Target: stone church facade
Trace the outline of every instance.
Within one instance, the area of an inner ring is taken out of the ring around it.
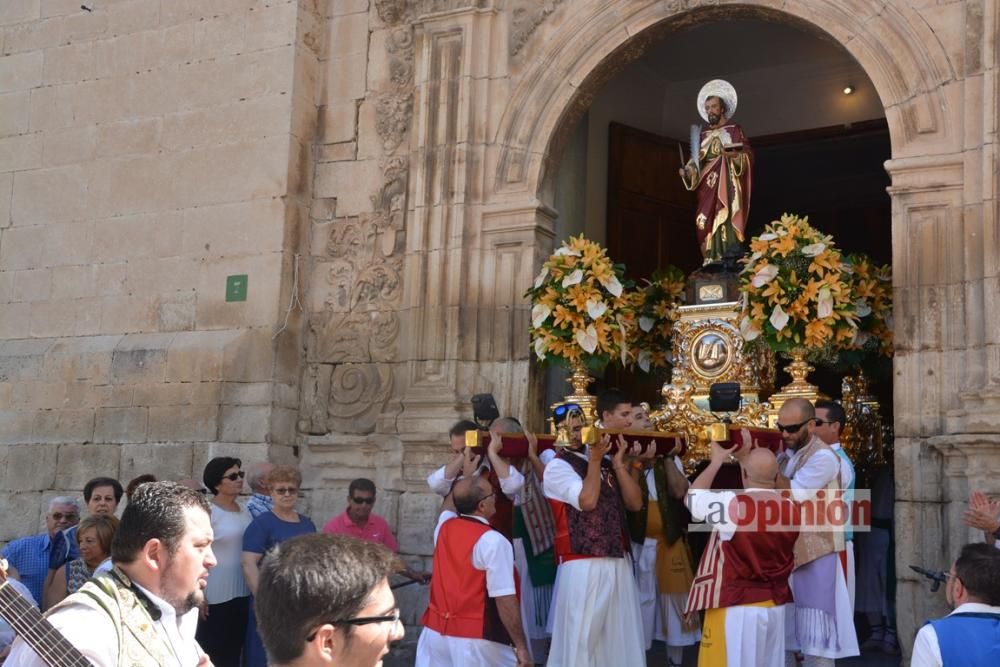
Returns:
[[[380,487],[378,511],[388,517],[408,558],[427,561],[438,500],[425,489],[426,473],[444,461],[444,432],[467,411],[470,394],[490,390],[504,409],[541,423],[541,377],[529,359],[526,305],[520,295],[554,244],[553,166],[567,135],[601,85],[658,39],[694,22],[744,15],[806,25],[841,44],[864,68],[882,99],[889,128],[895,315],[896,534],[900,639],[908,647],[920,622],[946,606],[907,573],[910,562],[945,568],[962,543],[978,538],[960,524],[969,490],[1000,491],[1000,226],[997,213],[1000,1],[768,0],[743,2],[675,0],[97,0],[88,12],[77,0],[20,0],[0,6],[0,498],[0,542],[38,530],[47,497],[79,490],[91,475],[196,477],[212,455],[299,462],[305,474],[310,514],[320,522],[342,509],[348,480],[370,475]],[[246,300],[227,299],[227,279],[245,276]],[[417,621],[419,592],[402,594],[410,624]]]

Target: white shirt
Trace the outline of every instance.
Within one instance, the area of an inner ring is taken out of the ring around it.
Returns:
[[[942,667],[943,663],[939,642],[935,631],[932,625],[926,624],[918,631],[914,644],[910,667]],[[977,603],[965,603],[953,610],[949,615],[960,613],[983,613],[1000,614],[1000,607]]]
[[[553,458],[545,467],[543,486],[544,493],[548,498],[566,503],[581,511],[579,499],[583,486],[583,479],[568,462],[558,458]],[[584,460],[589,460],[586,454],[567,450],[569,454],[576,456]]]
[[[445,475],[446,466],[442,466],[428,476],[427,483],[430,488],[441,497],[446,497],[450,492],[455,481],[461,479],[462,475],[449,479]],[[510,474],[505,478],[498,478],[501,490],[508,498],[512,498],[520,492],[524,484],[524,476],[513,466],[509,466]],[[479,471],[490,471],[490,466],[488,460],[484,460],[480,466]]]
[[[736,501],[737,493],[733,491],[723,490],[689,489],[684,501],[694,519],[698,521],[708,521],[711,527],[718,532],[721,540],[726,541],[731,540],[737,529],[739,523],[732,520],[731,510],[737,507]],[[774,489],[763,489],[750,487],[739,492],[743,494],[748,494],[754,492],[774,492]]]
[[[795,468],[805,449],[808,443],[795,451],[787,462],[782,473],[791,480],[791,487],[793,498],[798,501],[809,500],[818,489],[825,489],[829,482],[835,478],[840,470],[840,457],[832,451],[824,449],[815,452],[804,465],[792,477],[791,473]]]
[[[69,598],[73,601],[47,617],[52,625],[96,667],[118,667],[118,641],[114,626],[109,616],[92,598],[75,594]],[[196,607],[178,618],[173,607],[137,584],[133,584],[157,606],[161,613],[160,618],[152,625],[172,651],[178,667],[195,667],[203,653],[195,639],[199,611]],[[14,644],[11,654],[4,663],[4,667],[46,667],[46,663],[19,638]]]
[[[205,593],[209,605],[221,604],[237,598],[250,596],[241,565],[243,535],[252,520],[250,513],[241,503],[237,512],[228,511],[213,503],[211,503],[211,523],[214,535],[212,548],[217,560],[217,565],[210,570]]]
[[[486,572],[487,591],[490,598],[494,598],[516,594],[514,579],[514,558],[512,545],[503,535],[495,530],[490,530],[482,535],[474,545],[472,553],[472,564],[477,569]],[[453,511],[447,510],[441,513],[434,531],[434,540],[436,545],[441,527],[446,521],[460,516]],[[464,515],[467,517],[488,524],[485,518],[474,515]]]

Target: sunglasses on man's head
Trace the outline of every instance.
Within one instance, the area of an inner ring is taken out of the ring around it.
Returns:
[[[231,481],[235,481],[238,479],[244,479],[245,475],[245,471],[240,471],[231,473],[222,477]]]
[[[352,502],[356,504],[361,504],[372,505],[375,501],[375,497],[351,497]]]
[[[801,428],[810,422],[815,420],[815,418],[811,418],[797,424],[785,425],[778,423],[774,424],[778,430],[789,434],[798,432]]]

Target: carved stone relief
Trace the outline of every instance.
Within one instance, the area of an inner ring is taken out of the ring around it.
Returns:
[[[510,31],[509,52],[511,56],[516,56],[521,52],[533,33],[545,20],[549,15],[553,13],[564,0],[518,0],[512,4],[510,12]]]
[[[402,304],[402,275],[409,165],[405,147],[413,115],[414,47],[412,20],[416,4],[398,0],[375,0],[376,13],[386,27],[385,45],[389,76],[384,88],[368,92],[375,103],[375,130],[381,142],[382,183],[371,196],[372,211],[357,216],[331,219],[326,244],[317,260],[312,289],[321,291],[312,299],[319,311],[312,314],[309,326],[300,431],[311,434],[340,433],[370,433],[392,395],[392,369],[384,364],[398,359],[399,309]],[[315,215],[314,222],[324,221]]]

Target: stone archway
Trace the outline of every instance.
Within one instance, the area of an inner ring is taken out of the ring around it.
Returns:
[[[641,1],[626,3],[509,0],[505,2],[434,0],[415,18],[416,94],[411,152],[404,307],[406,368],[399,430],[440,428],[454,417],[462,396],[489,389],[516,413],[527,416],[540,409],[530,403],[532,378],[526,338],[527,308],[519,295],[551,248],[555,229],[548,176],[564,135],[603,82],[665,32],[696,21],[738,14],[805,23],[843,45],[867,71],[882,100],[891,133],[893,158],[885,165],[892,178],[894,280],[897,305],[895,379],[898,565],[901,638],[910,643],[918,620],[942,611],[903,570],[909,561],[943,565],[969,537],[957,520],[957,509],[975,480],[959,469],[959,460],[980,466],[996,452],[1000,425],[984,417],[999,395],[987,379],[1000,376],[1000,355],[988,354],[993,338],[984,308],[985,276],[997,275],[996,263],[977,239],[993,239],[995,178],[983,118],[995,117],[996,101],[984,97],[997,76],[969,76],[984,69],[981,49],[956,60],[965,33],[987,34],[983,15],[967,17],[946,34],[906,2],[803,0],[733,3]],[[981,133],[968,150],[970,128]],[[952,463],[942,470],[941,450]]]

